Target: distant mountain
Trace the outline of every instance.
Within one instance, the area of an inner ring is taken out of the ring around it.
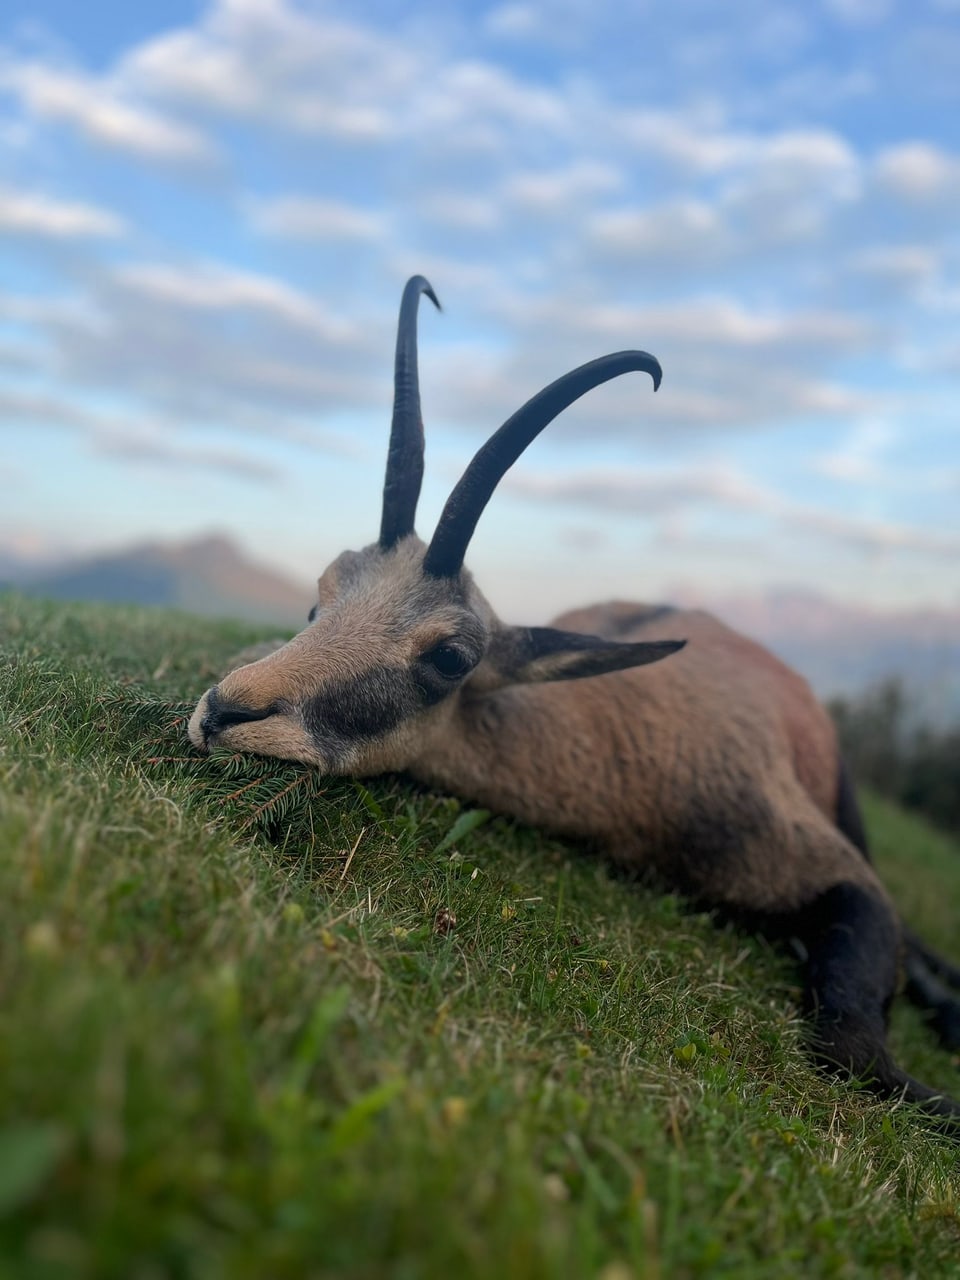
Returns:
[[[303,623],[313,599],[312,592],[266,567],[248,560],[229,539],[217,535],[178,544],[145,543],[125,550],[61,564],[34,573],[21,563],[0,557],[0,578],[24,592],[56,598],[174,607],[206,616],[236,617],[251,621],[297,626]]]
[[[812,592],[782,590],[751,597],[718,597],[698,602],[741,631],[763,643],[806,676],[821,697],[858,693],[884,679],[897,676],[908,690],[918,718],[929,723],[956,722],[960,717],[960,609],[880,610],[841,602]]]

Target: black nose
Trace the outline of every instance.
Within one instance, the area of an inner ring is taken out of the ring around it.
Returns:
[[[265,719],[276,713],[277,709],[274,705],[264,709],[255,709],[238,704],[225,702],[220,695],[219,689],[216,685],[208,693],[205,713],[199,725],[207,741],[227,728],[237,724]]]

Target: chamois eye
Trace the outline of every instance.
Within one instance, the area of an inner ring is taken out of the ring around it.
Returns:
[[[449,644],[440,643],[422,654],[420,660],[428,664],[439,674],[448,679],[456,679],[465,676],[475,665],[474,661],[461,650]]]
[[[308,622],[311,623],[316,619],[319,607],[318,603],[312,606],[307,616]]]

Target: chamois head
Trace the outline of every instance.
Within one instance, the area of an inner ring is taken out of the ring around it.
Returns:
[[[656,661],[676,651],[684,642],[622,643],[549,628],[508,627],[500,622],[463,565],[465,553],[479,518],[502,476],[543,428],[586,391],[627,371],[646,371],[658,387],[662,374],[656,358],[636,350],[605,356],[564,375],[533,397],[482,446],[449,496],[429,546],[416,537],[414,523],[423,472],[424,443],[418,380],[416,322],[420,294],[440,305],[428,281],[417,275],[408,282],[401,302],[395,365],[395,393],[379,541],[358,552],[343,552],[322,574],[307,628],[270,656],[234,670],[202,697],[189,723],[189,738],[200,749],[224,748],[314,763],[330,774],[367,774],[413,767],[422,754],[437,746],[460,697],[480,696],[503,685],[590,677]]]

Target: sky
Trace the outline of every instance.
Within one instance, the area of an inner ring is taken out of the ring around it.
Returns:
[[[421,306],[419,343],[428,464],[417,529],[428,537],[447,494],[476,447],[525,400],[565,370],[609,351],[639,346],[662,360],[663,387],[631,374],[595,391],[551,425],[505,479],[479,526],[468,560],[491,601],[511,620],[543,621],[554,609],[601,599],[817,591],[867,608],[958,607],[960,588],[960,0],[738,0],[722,6],[697,0],[546,0],[533,4],[412,0],[137,0],[7,0],[0,24],[0,548],[40,557],[227,532],[251,555],[307,583],[339,552],[376,539],[389,416],[397,305],[407,276],[427,274],[445,309]]]

